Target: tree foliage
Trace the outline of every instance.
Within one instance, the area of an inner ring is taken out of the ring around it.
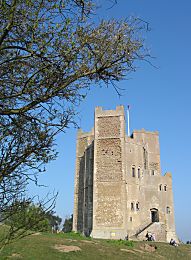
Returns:
[[[62,217],[61,219],[58,215],[55,215],[55,212],[52,210],[46,213],[46,218],[47,218],[52,231],[56,231],[59,230],[59,227],[62,221]]]
[[[47,200],[43,203],[42,201],[37,204],[34,204],[31,199],[24,199],[21,201],[15,201],[11,204],[6,206],[1,214],[1,222],[5,228],[4,227],[5,232],[2,236],[2,229],[1,232],[1,237],[0,241],[1,245],[5,245],[15,240],[26,236],[27,235],[35,233],[33,232],[51,231],[52,227],[56,223],[62,219],[57,216],[54,216],[54,212],[52,210],[52,203],[49,204],[47,203],[53,200]]]
[[[72,231],[73,221],[73,215],[72,213],[71,217],[66,217],[63,225],[63,230],[66,234],[67,233]]]
[[[20,201],[15,201],[12,205],[8,206],[1,216],[1,221],[5,224],[11,229],[13,233],[18,235],[18,231],[20,236],[25,235],[26,230],[33,233],[33,231],[51,231],[52,229],[57,230],[62,221],[60,217],[55,215],[55,212],[51,209],[44,206],[46,205],[40,204],[36,204],[36,205],[32,203],[28,200],[23,200],[22,202]]]
[[[144,45],[135,32],[140,31],[141,21],[134,19],[129,22],[112,20],[108,21],[101,21],[99,25],[92,22],[91,15],[94,1],[76,1],[72,0],[58,1],[39,0],[35,1],[12,0],[6,1],[1,1],[0,26],[0,125],[1,157],[1,178],[12,173],[16,174],[25,173],[27,169],[35,169],[55,158],[55,153],[53,146],[55,134],[64,129],[73,121],[74,107],[84,96],[86,90],[92,85],[104,83],[108,84],[123,79],[127,73],[134,70],[133,62],[137,59],[143,59],[144,55],[141,51]]]
[[[21,203],[20,201],[16,201],[15,203],[8,207],[4,213],[4,217],[5,219],[4,223],[13,228],[16,230],[24,230],[27,226],[27,230],[32,231],[46,231],[50,230],[50,227],[48,219],[46,216],[46,213],[42,207],[40,206],[28,203],[28,201],[24,201]]]
[[[12,204],[21,194],[30,180],[36,181],[37,174],[44,171],[45,164],[57,157],[54,144],[55,136],[60,132],[65,130],[71,123],[75,123],[76,108],[91,86],[112,85],[116,88],[115,83],[124,78],[126,74],[135,70],[134,61],[145,59],[146,55],[140,31],[145,30],[145,25],[138,19],[132,18],[128,20],[103,20],[98,23],[94,21],[96,6],[96,1],[92,0],[0,0],[0,7],[0,210],[4,211],[5,206]]]

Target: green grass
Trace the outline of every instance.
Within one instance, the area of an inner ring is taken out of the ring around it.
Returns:
[[[176,248],[165,243],[147,242],[137,242],[117,240],[101,240],[88,238],[84,238],[82,235],[73,233],[65,234],[48,234],[44,233],[39,235],[34,235],[26,237],[16,242],[5,247],[0,254],[0,259],[3,260],[7,259],[40,260],[55,260],[59,259],[74,260],[98,260],[102,259],[107,260],[130,259],[134,260],[151,259],[185,260],[191,259],[191,245],[181,245]],[[82,251],[70,252],[61,252],[55,249],[55,245],[78,246]],[[154,245],[158,248],[153,252],[147,252],[144,248],[146,244],[150,245]]]
[[[134,244],[133,241],[129,241],[123,240],[119,239],[121,240],[106,240],[106,242],[115,246],[123,246],[121,245],[128,246],[129,248],[133,248]]]

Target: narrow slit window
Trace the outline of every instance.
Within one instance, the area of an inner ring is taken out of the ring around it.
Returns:
[[[140,178],[140,168],[138,168],[138,178]]]
[[[162,191],[162,184],[159,185],[159,190]]]
[[[134,208],[134,203],[132,201],[131,205],[131,209],[133,212]]]
[[[164,191],[167,191],[167,185],[164,185]]]
[[[155,176],[153,175],[155,175],[155,171],[153,170],[151,171],[151,175]]]
[[[136,205],[136,211],[139,211],[140,210],[139,206],[139,202],[137,202]]]
[[[132,167],[132,177],[135,177],[135,167]]]
[[[166,209],[166,213],[169,214],[170,214],[170,207],[167,206]]]

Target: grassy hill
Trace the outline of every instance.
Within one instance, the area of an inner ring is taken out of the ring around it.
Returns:
[[[42,260],[55,260],[59,259],[74,260],[86,260],[102,259],[107,260],[128,259],[165,259],[172,260],[176,259],[178,260],[191,259],[191,245],[181,245],[176,248],[165,243],[147,242],[118,241],[110,240],[87,239],[77,234],[69,233],[71,234],[40,234],[38,233],[22,239],[4,248],[0,255],[1,260],[7,259]]]

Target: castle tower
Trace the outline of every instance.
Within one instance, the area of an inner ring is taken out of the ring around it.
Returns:
[[[92,237],[99,237],[118,238],[125,237],[126,215],[126,203],[125,180],[125,128],[124,109],[120,105],[115,111],[111,110],[104,111],[99,106],[95,111],[95,125],[94,148],[94,174],[93,181],[94,179],[93,194],[93,224]]]
[[[149,132],[144,130],[134,131],[131,137],[128,137],[125,132],[125,119],[123,106],[119,106],[114,110],[104,110],[98,106],[95,111],[95,118],[94,129],[88,133],[79,132],[77,139],[76,164],[75,190],[74,201],[74,213],[73,230],[82,232],[86,235],[90,235],[96,238],[123,239],[128,234],[129,238],[144,240],[147,231],[155,233],[157,241],[168,241],[172,238],[176,238],[174,219],[174,212],[172,186],[172,178],[170,173],[165,174],[165,177],[161,175],[159,141],[158,132]]]

